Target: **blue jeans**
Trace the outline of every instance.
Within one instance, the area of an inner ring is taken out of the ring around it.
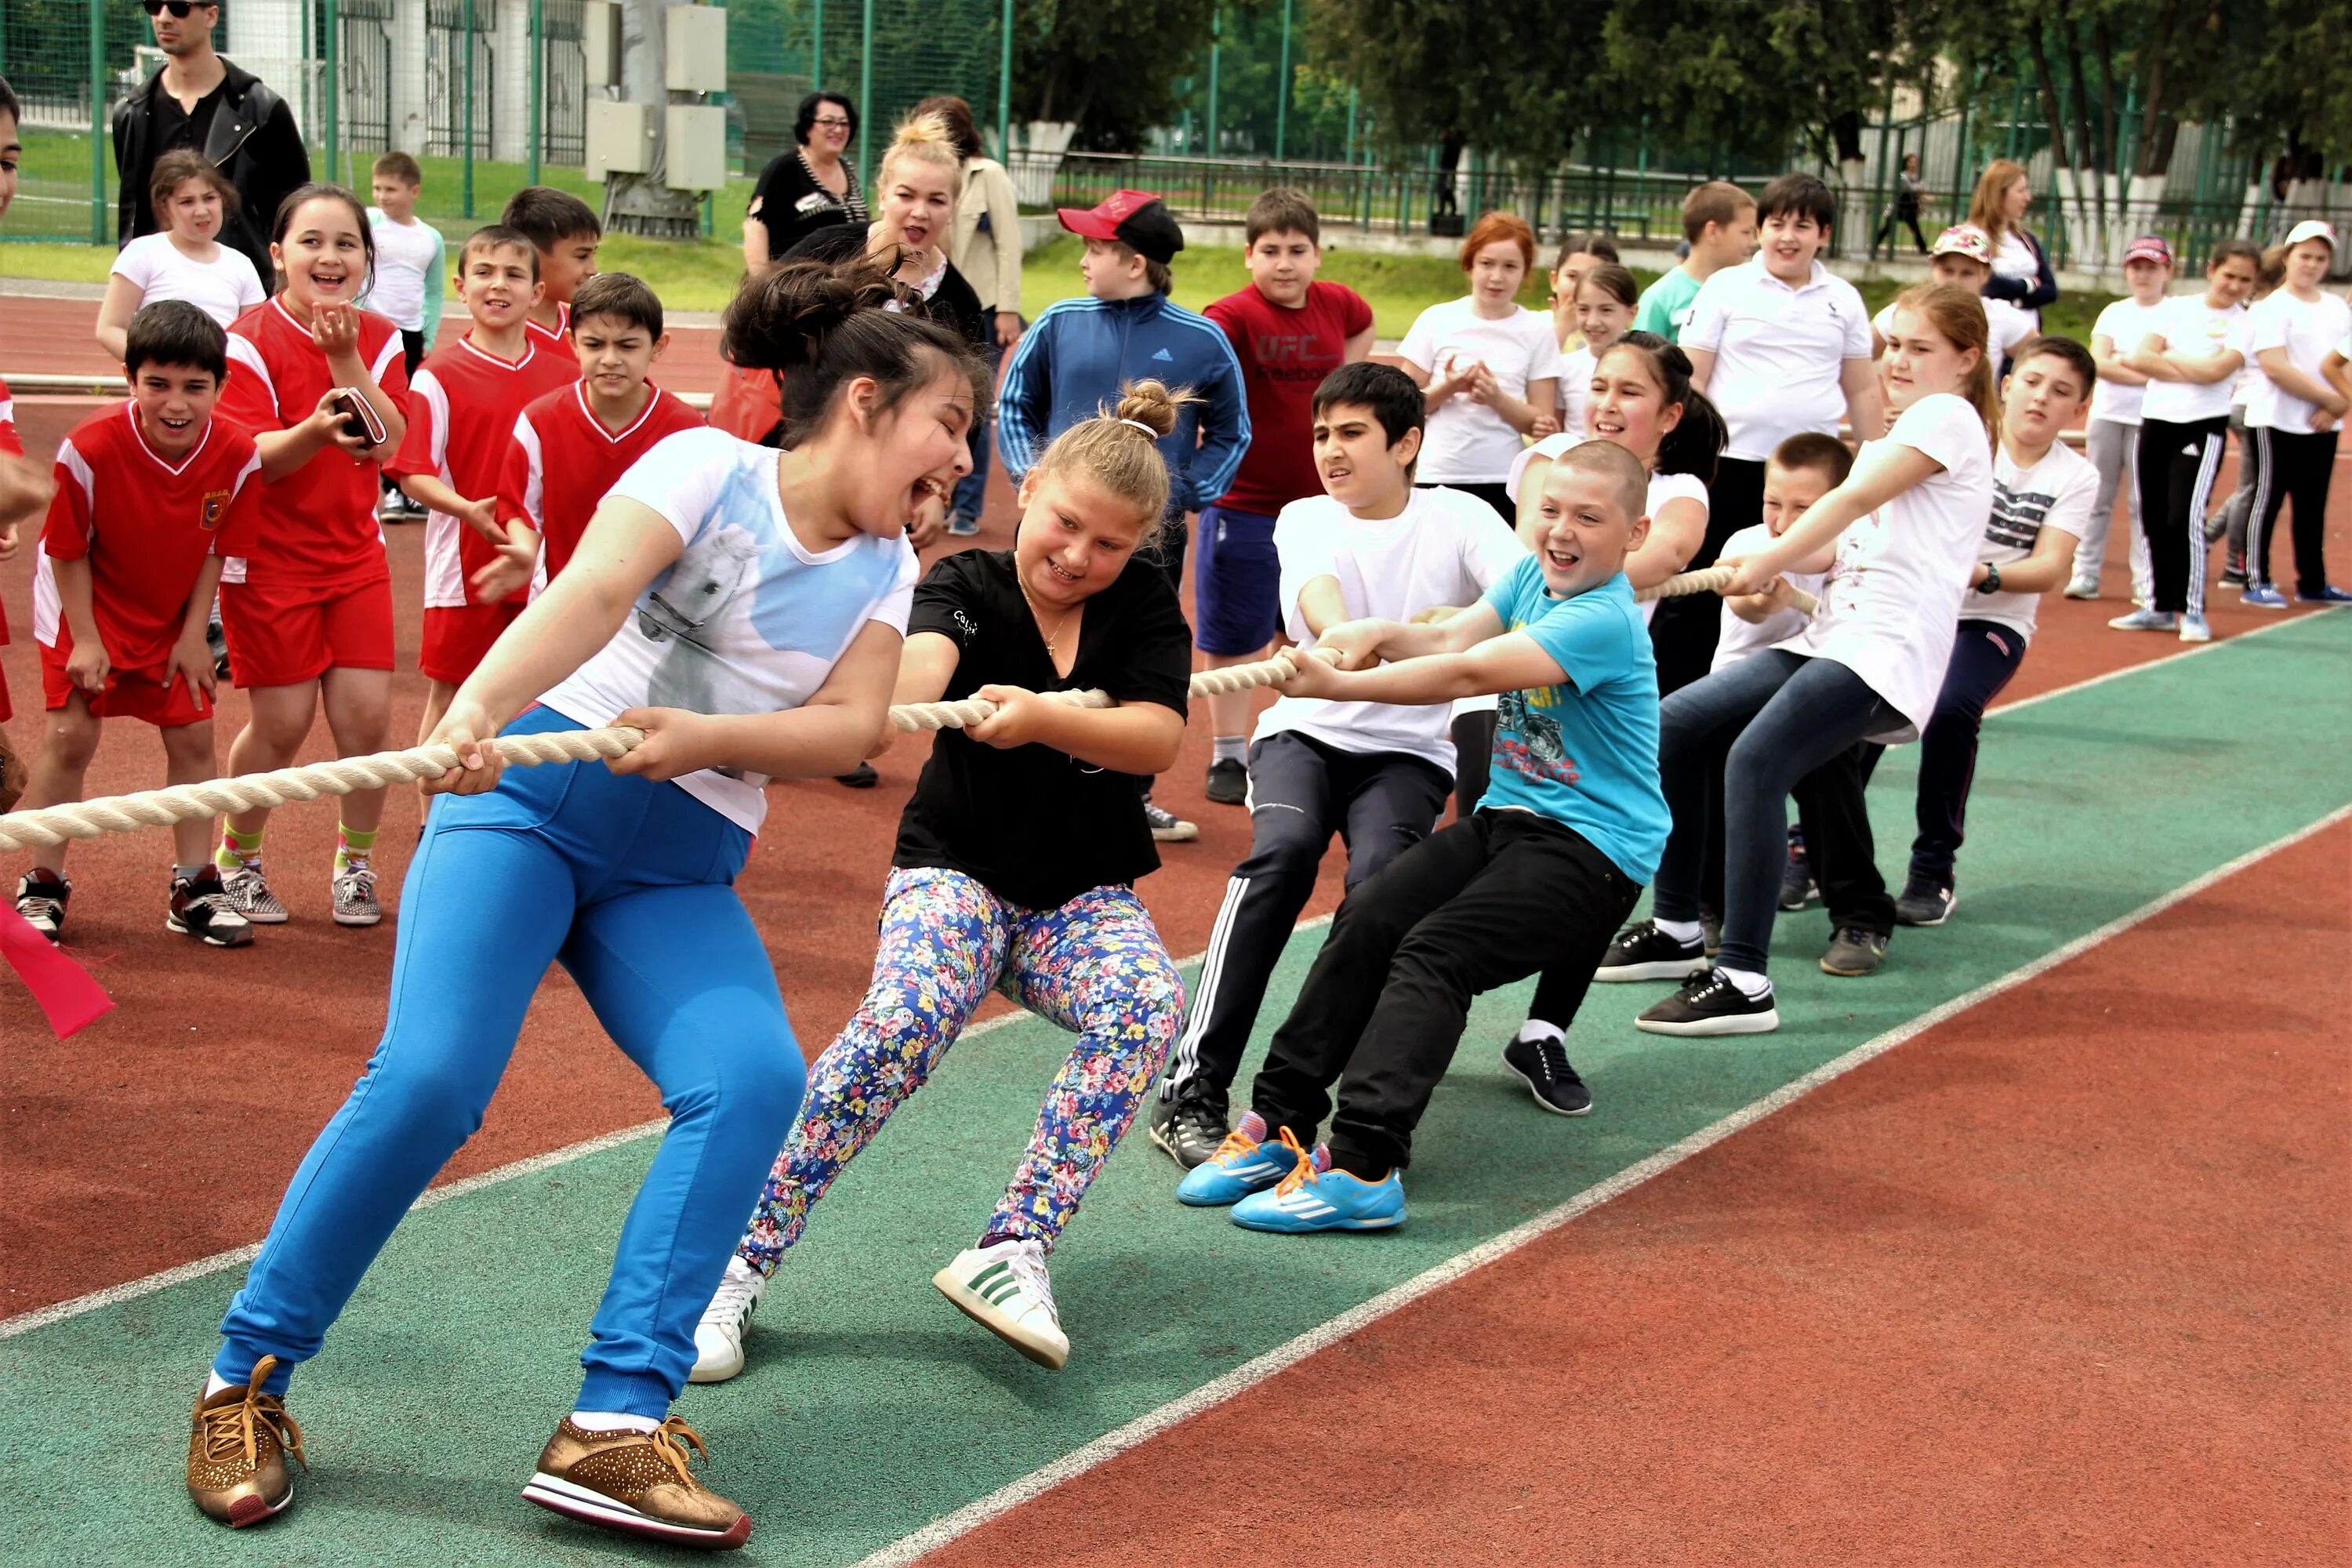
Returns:
[[[1982,719],[1987,706],[2013,678],[2027,650],[2027,638],[2006,625],[1975,619],[1959,621],[1954,648],[1936,710],[1922,734],[1916,800],[1917,836],[1913,846],[1907,880],[1949,889],[1954,884],[1954,859],[1964,839],[1966,805],[1972,783]]]
[[[971,468],[969,474],[957,481],[952,495],[948,515],[978,521],[982,514],[992,447],[992,420],[984,415],[973,418],[968,435]],[[994,311],[986,312],[990,333],[990,345],[982,355],[989,368],[992,386],[1005,352],[994,337]]]
[[[1706,857],[1709,773],[1721,769],[1725,862],[1725,910],[1719,965],[1762,973],[1766,967],[1787,845],[1787,797],[1799,781],[1864,737],[1899,726],[1900,716],[1849,668],[1832,660],[1770,648],[1673,692],[1660,706],[1660,776],[1675,824],[1654,882],[1654,910],[1658,919],[1697,921]]]
[[[262,1250],[224,1319],[216,1373],[242,1384],[264,1353],[281,1361],[269,1386],[281,1391],[293,1364],[310,1358],[408,1207],[478,1125],[507,1064],[529,1004],[551,961],[563,963],[614,1040],[658,1087],[672,1121],[623,1227],[608,1287],[593,1320],[577,1407],[663,1417],[696,1359],[692,1333],[797,1110],[806,1078],[764,946],[730,885],[749,849],[749,835],[674,784],[618,776],[593,762],[513,769],[491,795],[436,799],[404,885],[385,1032],[362,1079],[297,1169]],[[519,719],[509,732],[580,728],[543,708]]]

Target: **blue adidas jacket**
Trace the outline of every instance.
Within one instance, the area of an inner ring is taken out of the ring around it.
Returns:
[[[1223,331],[1211,321],[1155,293],[1113,302],[1085,296],[1051,305],[1024,334],[1006,372],[999,400],[998,450],[1011,480],[1017,484],[1062,430],[1114,405],[1122,383],[1158,378],[1172,389],[1188,388],[1203,401],[1181,407],[1176,430],[1158,442],[1171,479],[1171,511],[1197,510],[1230,489],[1251,437],[1239,363]]]

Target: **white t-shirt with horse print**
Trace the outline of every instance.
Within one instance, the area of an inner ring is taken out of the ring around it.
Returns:
[[[786,521],[777,487],[778,452],[714,429],[699,428],[674,434],[651,447],[608,492],[646,504],[676,528],[685,546],[681,557],[642,593],[625,623],[603,649],[540,699],[542,704],[590,728],[606,724],[631,707],[668,707],[711,714],[770,712],[796,708],[819,689],[866,621],[879,621],[904,634],[918,572],[917,555],[905,539],[859,534],[821,553],[806,550]],[[764,774],[705,769],[676,782],[725,817],[756,834],[765,816]]]

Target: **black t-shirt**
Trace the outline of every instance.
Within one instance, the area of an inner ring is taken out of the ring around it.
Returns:
[[[869,216],[853,171],[844,169],[848,177],[844,194],[837,195],[816,182],[797,149],[773,157],[762,171],[748,210],[766,226],[771,260],[781,259],[796,242],[830,225],[855,224],[862,229]]]
[[[1039,744],[1006,751],[975,742],[959,730],[941,731],[902,817],[893,864],[900,868],[947,868],[971,875],[1003,900],[1028,909],[1050,910],[1093,888],[1133,882],[1160,866],[1134,776],[1096,767]],[[1057,676],[1017,580],[1011,552],[966,551],[939,560],[915,590],[907,635],[933,631],[955,640],[961,654],[945,697],[960,700],[991,682],[1037,690],[1100,689],[1123,704],[1150,701],[1185,714],[1192,641],[1176,596],[1156,562],[1138,555],[1108,587],[1084,603],[1076,658],[1067,677]]]
[[[184,110],[179,100],[157,82],[154,93],[154,148],[158,153],[183,148],[204,152],[214,118],[227,83],[225,79],[198,100],[193,110]]]
[[[992,340],[992,322],[969,282],[949,260],[939,286],[924,303],[924,313],[931,320],[954,329],[976,348],[985,351]],[[869,236],[868,225],[861,224],[854,226],[837,225],[816,230],[794,244],[782,259],[795,260],[814,259],[836,264],[864,254]]]

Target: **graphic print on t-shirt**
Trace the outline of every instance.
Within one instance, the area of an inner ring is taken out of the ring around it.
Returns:
[[[1497,704],[1497,729],[1493,762],[1529,776],[1572,784],[1580,777],[1573,759],[1568,755],[1559,721],[1538,710],[1556,703],[1559,688],[1543,688],[1532,691],[1513,689],[1500,694]]]

